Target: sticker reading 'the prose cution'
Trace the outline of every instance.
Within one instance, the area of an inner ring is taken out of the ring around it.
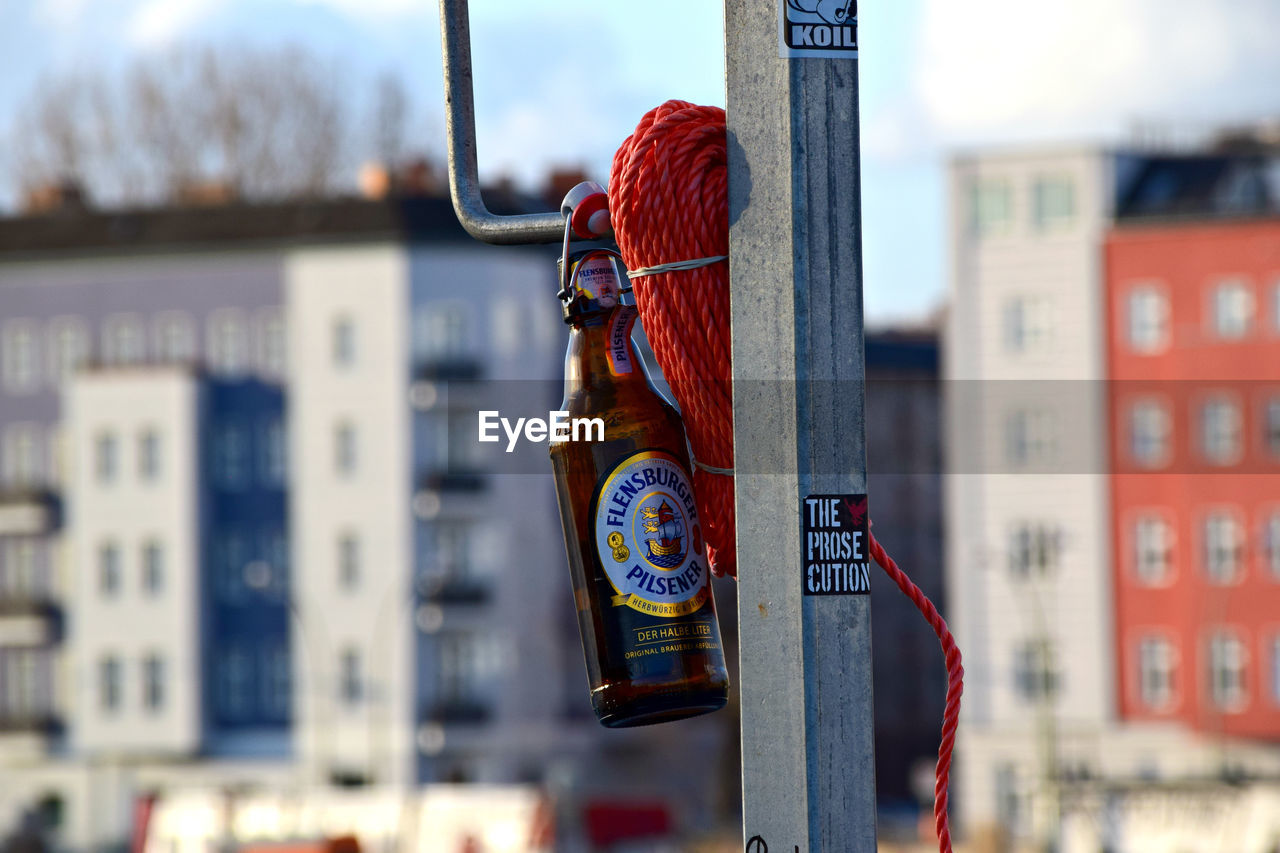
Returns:
[[[803,591],[805,595],[869,595],[868,528],[867,495],[809,495],[801,499],[802,537]]]

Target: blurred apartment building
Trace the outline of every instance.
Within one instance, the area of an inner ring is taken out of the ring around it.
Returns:
[[[942,399],[940,390],[938,333],[934,327],[916,329],[872,331],[865,338],[868,488],[874,533],[915,582],[940,608],[944,603],[942,552]],[[933,632],[913,604],[881,571],[872,574],[872,596],[877,601],[872,627],[877,798],[881,839],[895,834],[894,819],[900,817],[908,834],[915,831],[914,816],[920,804],[918,782],[922,774],[931,778],[944,705],[946,676],[943,657]]]
[[[476,453],[476,401],[498,398],[524,416],[559,407],[564,333],[554,295],[554,256],[539,248],[484,248],[463,234],[446,199],[411,197],[113,212],[62,209],[0,222],[0,836],[25,823],[47,830],[59,850],[109,846],[126,841],[137,796],[192,787],[235,792],[450,781],[539,783],[584,795],[652,795],[690,818],[714,809],[725,733],[714,717],[641,732],[608,732],[592,717],[545,447],[534,447],[540,464],[493,466]]]
[[[1049,839],[1071,798],[1102,787],[1280,776],[1280,147],[1248,136],[1201,150],[1165,153],[1083,147],[983,153],[955,158],[950,167],[952,284],[944,382],[948,420],[947,555],[950,616],[966,656],[966,690],[959,744],[958,810],[970,833],[994,830]]]

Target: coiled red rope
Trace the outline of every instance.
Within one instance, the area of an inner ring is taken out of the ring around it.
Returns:
[[[610,217],[624,264],[631,270],[728,254],[728,195],[725,112],[721,109],[672,99],[647,113],[614,155],[609,186]],[[680,406],[695,462],[694,479],[709,561],[715,574],[736,576],[733,476],[699,466],[731,470],[734,464],[729,321],[728,266],[722,262],[688,270],[655,273],[632,280],[640,318],[658,362]],[[871,536],[871,556],[926,617],[942,645],[949,677],[936,773],[934,813],[940,851],[952,850],[947,806],[949,777],[963,686],[961,654],[939,611]]]

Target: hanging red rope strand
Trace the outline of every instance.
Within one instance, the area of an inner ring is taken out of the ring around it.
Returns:
[[[648,112],[614,155],[609,186],[610,217],[623,261],[632,272],[681,261],[704,261],[698,268],[647,274],[633,279],[633,290],[642,323],[661,368],[680,406],[695,462],[694,483],[712,572],[736,576],[733,465],[733,433],[727,263],[706,261],[728,254],[728,199],[725,114],[722,109],[671,100]],[[949,776],[964,677],[960,653],[940,613],[872,537],[870,554],[919,609],[939,638],[946,660],[948,684],[936,776],[934,813],[940,851],[952,850],[947,808]]]

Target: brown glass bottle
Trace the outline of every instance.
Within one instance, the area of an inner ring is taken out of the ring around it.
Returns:
[[[728,681],[692,486],[682,422],[677,412],[654,390],[629,340],[636,309],[618,303],[619,282],[613,261],[607,254],[586,252],[571,257],[571,269],[581,264],[577,283],[566,296],[565,316],[572,329],[566,359],[564,409],[571,419],[596,418],[603,420],[603,440],[572,440],[552,444],[550,449],[595,714],[606,727],[636,726],[684,718],[720,709],[727,700]]]

